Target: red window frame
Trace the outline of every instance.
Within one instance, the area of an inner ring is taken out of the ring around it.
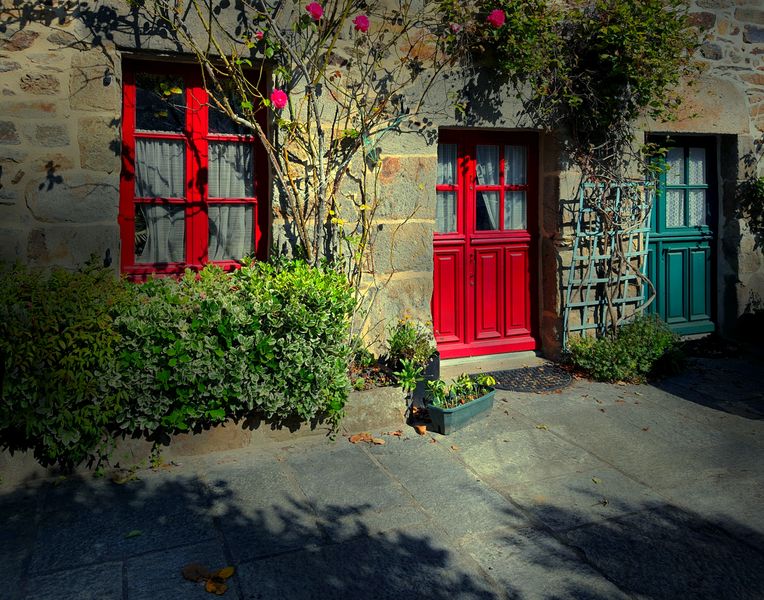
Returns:
[[[200,69],[197,65],[169,65],[137,60],[124,62],[123,69],[122,159],[119,220],[121,244],[121,272],[134,280],[143,280],[150,274],[180,275],[188,268],[198,270],[209,262],[208,257],[208,204],[240,204],[252,206],[253,220],[253,248],[257,259],[265,259],[267,252],[264,233],[267,229],[268,212],[265,197],[267,172],[262,145],[254,135],[210,133],[208,129],[208,96],[203,84]],[[135,193],[135,153],[136,139],[181,139],[185,145],[185,167],[184,198],[138,198]],[[184,207],[185,241],[185,260],[180,262],[156,263],[137,263],[135,255],[135,204],[170,204]],[[136,75],[141,73],[181,77],[184,83],[185,125],[181,133],[136,131]],[[251,143],[253,156],[253,196],[242,198],[208,198],[208,152],[209,142]],[[238,260],[213,261],[225,269],[239,268]]]

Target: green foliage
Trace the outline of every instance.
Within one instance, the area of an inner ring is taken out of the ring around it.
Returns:
[[[754,236],[756,247],[760,248],[764,247],[764,177],[751,177],[738,184],[737,193],[737,201],[739,216],[747,220],[749,230]]]
[[[399,371],[394,372],[400,386],[407,394],[413,393],[418,382],[424,379],[422,375],[424,368],[413,359],[402,358],[400,362],[401,367]]]
[[[671,97],[671,90],[687,75],[695,71],[690,58],[699,44],[699,32],[689,21],[687,3],[682,0],[587,0],[566,5],[545,0],[482,0],[470,5],[452,0],[446,0],[443,4],[447,21],[461,23],[474,19],[462,32],[446,36],[453,52],[462,43],[475,55],[488,57],[505,77],[523,90],[529,89],[526,106],[539,125],[552,129],[566,129],[583,151],[625,132],[625,128],[644,110],[656,117],[667,117],[678,102],[678,96]],[[485,15],[493,8],[503,9],[507,17],[507,23],[498,29],[485,24]]]
[[[496,383],[494,378],[485,374],[473,376],[463,373],[454,380],[451,385],[440,379],[427,382],[427,399],[429,404],[442,408],[454,408],[483,396],[492,390]]]
[[[349,317],[355,304],[347,280],[340,273],[294,261],[279,265],[249,264],[230,274],[212,265],[197,273],[187,272],[183,279],[156,279],[134,286],[115,279],[111,272],[91,268],[79,274],[56,270],[48,277],[18,268],[3,276],[0,295],[3,368],[0,444],[15,449],[33,449],[39,462],[69,467],[104,455],[113,436],[142,434],[152,439],[170,432],[193,430],[254,412],[275,421],[296,417],[304,421],[327,418],[335,427],[342,415],[349,387],[347,374]]]
[[[424,324],[405,318],[399,320],[391,329],[388,339],[388,362],[393,366],[401,366],[404,359],[412,360],[417,365],[424,366],[436,350],[434,337],[430,327]]]
[[[44,465],[59,463],[68,468],[91,457],[91,451],[98,453],[105,450],[108,437],[108,427],[122,410],[120,399],[110,386],[110,366],[114,364],[120,339],[113,325],[113,314],[121,310],[127,294],[123,284],[109,273],[91,266],[78,273],[57,269],[47,274],[17,266],[0,273],[0,443],[11,450],[32,449],[37,460]]]
[[[586,372],[597,381],[616,381],[639,382],[662,367],[676,369],[681,361],[681,356],[678,349],[679,339],[664,322],[652,316],[643,316],[634,319],[631,323],[621,326],[615,336],[608,335],[600,338],[583,337],[570,340],[569,346],[570,358],[573,364]]]

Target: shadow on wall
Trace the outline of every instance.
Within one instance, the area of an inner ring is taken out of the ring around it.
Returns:
[[[556,528],[575,527],[556,537],[543,528],[508,528],[515,510],[506,507],[506,523],[496,522],[496,529],[455,544],[430,534],[424,514],[420,522],[381,534],[369,529],[369,522],[395,528],[376,507],[349,501],[338,506],[281,492],[284,474],[270,464],[208,469],[205,482],[194,476],[166,472],[142,474],[143,479],[118,485],[106,480],[68,480],[59,485],[47,484],[0,495],[0,554],[5,598],[81,598],[85,590],[94,597],[135,598],[208,598],[200,586],[182,579],[181,567],[195,561],[215,569],[231,563],[237,567],[231,597],[254,599],[349,598],[425,598],[434,599],[545,598],[607,599],[632,594],[647,599],[710,598],[760,599],[764,593],[764,536],[723,516],[716,522],[668,505],[636,503],[612,508],[625,516],[579,528],[574,526],[594,520],[591,507],[601,500],[585,491],[579,511],[548,504],[530,509],[535,518]],[[355,496],[349,483],[348,498]]]

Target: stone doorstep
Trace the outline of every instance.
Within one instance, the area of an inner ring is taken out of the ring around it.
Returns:
[[[328,438],[330,430],[326,424],[308,425],[295,423],[293,427],[274,428],[264,422],[246,424],[229,421],[221,425],[210,428],[196,434],[179,434],[172,436],[169,445],[160,447],[160,454],[163,461],[245,448],[263,449],[295,442],[299,440]],[[405,424],[404,413],[406,406],[403,394],[399,388],[385,387],[359,392],[354,390],[350,394],[341,428],[342,434],[389,429],[401,429]],[[58,470],[40,466],[30,452],[16,453],[0,452],[0,492],[6,491],[15,486],[34,481],[58,477]],[[112,455],[112,463],[123,468],[144,468],[149,466],[152,444],[144,439],[127,439],[119,441]],[[92,469],[78,468],[77,473],[84,475],[92,474]]]
[[[550,362],[533,351],[527,351],[484,356],[478,356],[441,360],[441,379],[450,380],[463,373],[478,373],[503,370],[517,369],[528,366],[539,366]]]

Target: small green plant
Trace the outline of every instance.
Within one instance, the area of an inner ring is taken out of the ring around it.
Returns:
[[[429,404],[441,408],[454,408],[476,399],[490,392],[497,381],[491,376],[485,374],[474,376],[463,373],[456,378],[450,386],[444,381],[440,379],[427,382],[427,399]]]
[[[403,359],[400,361],[401,365],[401,369],[394,373],[402,389],[408,394],[412,394],[416,388],[417,383],[423,380],[422,371],[423,373],[423,367],[419,365],[412,359]]]
[[[435,340],[431,329],[428,325],[405,318],[400,320],[391,328],[388,340],[388,362],[394,367],[400,367],[404,359],[413,360],[415,364],[424,366],[436,351]]]
[[[601,381],[614,381],[643,382],[647,376],[655,373],[662,366],[675,370],[681,362],[678,346],[679,339],[664,322],[653,316],[639,316],[629,323],[620,327],[616,335],[607,335],[600,338],[583,337],[571,340],[569,346],[569,354],[572,363],[595,379]]]

